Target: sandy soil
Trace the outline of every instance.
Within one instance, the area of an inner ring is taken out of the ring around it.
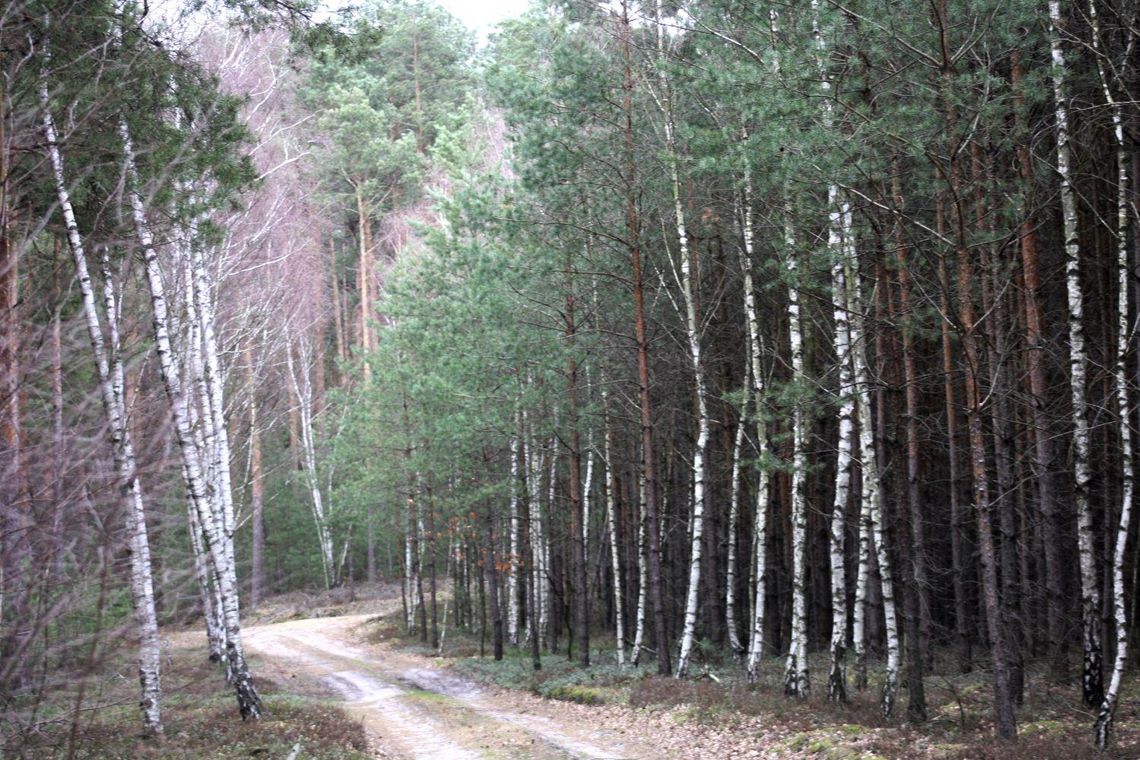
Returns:
[[[661,748],[635,739],[621,728],[598,722],[596,712],[565,709],[573,706],[528,695],[486,689],[425,658],[395,650],[387,645],[365,643],[361,628],[374,614],[315,618],[251,627],[242,632],[246,647],[263,658],[262,670],[279,683],[296,683],[299,691],[322,691],[342,700],[346,709],[366,726],[377,757],[455,760],[489,757],[561,758],[661,758]]]

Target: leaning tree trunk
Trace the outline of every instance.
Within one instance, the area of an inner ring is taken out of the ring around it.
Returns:
[[[1060,187],[1064,238],[1070,374],[1073,427],[1073,489],[1077,520],[1080,576],[1083,659],[1082,694],[1085,705],[1098,708],[1103,701],[1102,647],[1100,637],[1100,594],[1095,553],[1095,539],[1090,496],[1091,437],[1088,416],[1087,370],[1089,361],[1086,348],[1080,268],[1080,248],[1076,191],[1072,182],[1070,135],[1068,119],[1067,71],[1060,31],[1062,20],[1059,0],[1050,0],[1049,5],[1052,76],[1056,130],[1056,156]]]
[[[56,193],[74,260],[82,298],[84,316],[99,378],[104,411],[107,417],[118,488],[126,510],[130,545],[130,590],[139,642],[139,673],[144,730],[149,734],[162,734],[161,709],[160,654],[149,545],[143,499],[127,419],[124,372],[115,293],[108,266],[104,260],[104,303],[110,330],[110,357],[105,343],[84,247],[65,179],[64,168],[46,82],[41,82],[39,96],[43,114],[43,127],[54,176]]]
[[[301,365],[298,370],[294,363],[292,346],[286,346],[288,373],[298,405],[302,458],[306,481],[310,496],[310,507],[321,553],[323,575],[326,590],[335,586],[334,553],[333,540],[319,482],[313,428],[313,402],[309,371],[307,344],[302,338],[302,344],[306,350],[301,353]]]
[[[234,687],[242,717],[260,717],[262,706],[248,669],[241,643],[240,618],[236,570],[229,560],[232,555],[225,546],[226,537],[222,517],[211,503],[203,466],[190,424],[184,388],[171,346],[167,302],[163,278],[139,186],[132,139],[125,119],[120,119],[119,129],[126,167],[127,189],[139,243],[143,251],[151,299],[153,325],[162,380],[171,405],[175,432],[182,455],[183,474],[190,497],[201,524],[205,547],[211,559],[225,623],[227,676]]]

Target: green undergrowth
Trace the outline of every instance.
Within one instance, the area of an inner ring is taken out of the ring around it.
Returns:
[[[332,702],[288,693],[279,685],[262,677],[256,681],[265,707],[261,720],[241,721],[232,691],[215,665],[208,662],[201,651],[177,649],[165,660],[163,718],[165,733],[160,739],[142,737],[140,716],[132,698],[135,685],[129,660],[107,663],[106,672],[90,677],[85,691],[87,699],[75,723],[74,691],[62,688],[42,707],[38,721],[6,736],[2,758],[50,758],[70,756],[95,760],[134,760],[138,758],[233,760],[240,758],[284,758],[292,756],[297,760],[362,760],[370,756],[363,727]],[[256,660],[251,664],[256,677],[258,670]]]
[[[565,651],[541,654],[542,670],[534,671],[529,648],[506,645],[502,661],[492,659],[490,642],[484,640],[481,657],[478,631],[447,631],[442,654],[423,645],[415,636],[406,636],[398,614],[373,622],[373,638],[400,641],[407,651],[446,658],[457,671],[479,682],[586,705],[614,705],[668,715],[674,722],[716,726],[764,726],[765,737],[773,736],[787,756],[845,760],[876,760],[888,758],[937,758],[941,760],[1025,760],[1102,758],[1140,759],[1140,685],[1134,677],[1127,680],[1122,694],[1113,749],[1099,756],[1092,745],[1092,717],[1077,703],[1076,682],[1056,684],[1037,666],[1029,669],[1025,703],[1018,709],[1019,739],[1014,746],[994,742],[991,672],[980,667],[964,674],[953,672],[953,667],[939,668],[924,680],[929,720],[917,725],[906,721],[908,690],[899,689],[895,717],[884,719],[878,703],[884,677],[881,668],[870,670],[867,690],[859,691],[850,686],[846,705],[827,700],[824,654],[812,658],[813,694],[806,700],[791,700],[783,696],[783,657],[768,657],[763,661],[756,684],[747,683],[742,665],[727,652],[705,644],[698,647],[689,679],[657,677],[654,657],[644,653],[641,667],[619,666],[612,648],[591,649],[591,667],[581,668]],[[954,661],[948,652],[938,663]]]

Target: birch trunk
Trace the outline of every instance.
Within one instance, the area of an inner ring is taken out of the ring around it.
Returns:
[[[790,639],[784,677],[784,691],[787,696],[805,700],[809,695],[810,687],[807,654],[806,588],[807,536],[806,472],[807,468],[807,421],[803,402],[796,400],[793,412],[793,450],[791,518],[793,571],[792,576],[792,614]],[[806,382],[803,342],[803,325],[800,301],[799,264],[797,251],[790,248],[787,252],[787,265],[789,281],[788,300],[789,339],[793,380],[803,388]],[[786,218],[790,220],[790,211],[785,208]]]
[[[512,437],[510,443],[510,491],[509,510],[510,532],[510,562],[508,574],[508,639],[512,645],[519,645],[519,599],[520,547],[519,535],[520,531],[518,496],[518,466],[519,442],[517,437]]]
[[[694,378],[698,421],[698,436],[694,446],[692,469],[693,491],[692,528],[690,535],[690,557],[685,611],[676,676],[681,679],[688,675],[697,619],[705,514],[705,487],[706,475],[705,454],[710,433],[710,420],[700,338],[700,322],[696,302],[698,274],[692,265],[682,201],[675,130],[668,86],[663,77],[663,103],[667,156],[669,166],[674,214],[681,266],[680,278],[685,307],[685,320],[690,362]],[[662,34],[659,23],[658,42],[659,54],[663,56]]]
[[[616,473],[612,463],[612,451],[614,432],[612,428],[609,407],[609,398],[604,379],[602,377],[602,396],[604,431],[604,444],[603,459],[605,482],[606,519],[609,533],[614,593],[616,653],[618,666],[625,666],[625,647],[624,608],[616,507]]]
[[[1080,248],[1076,191],[1072,183],[1066,64],[1061,38],[1062,17],[1059,0],[1049,0],[1049,32],[1052,60],[1052,79],[1055,107],[1057,172],[1059,176],[1064,235],[1066,287],[1068,314],[1069,359],[1073,424],[1074,498],[1077,518],[1081,597],[1083,664],[1082,684],[1083,700],[1089,707],[1099,707],[1103,701],[1102,647],[1100,637],[1100,594],[1096,564],[1094,527],[1090,502],[1090,459],[1091,439],[1088,420],[1087,379],[1088,357],[1086,352],[1082,289],[1080,279]]]
[[[635,635],[631,653],[631,663],[634,667],[638,667],[640,663],[640,656],[643,646],[646,620],[647,582],[647,525],[646,484],[644,476],[639,479],[639,488],[638,535],[637,552],[639,563],[639,573],[638,596],[635,625]]]
[[[261,703],[248,669],[241,644],[240,619],[236,571],[230,560],[233,551],[227,550],[223,518],[210,502],[203,467],[190,425],[185,393],[171,345],[167,302],[162,274],[140,191],[131,136],[125,119],[120,119],[119,128],[126,168],[127,189],[139,243],[143,251],[151,299],[156,346],[163,383],[172,408],[175,430],[183,460],[183,473],[189,494],[202,526],[205,546],[211,558],[225,622],[227,674],[235,689],[242,718],[261,716]]]
[[[140,705],[145,733],[155,735],[164,733],[161,717],[160,652],[145,510],[126,413],[125,386],[115,293],[106,262],[104,262],[104,301],[110,333],[110,356],[105,342],[82,238],[68,191],[46,80],[41,82],[39,95],[43,116],[43,129],[53,171],[56,193],[75,265],[82,298],[84,316],[99,378],[104,412],[107,417],[118,489],[126,510],[131,551],[130,566],[130,590],[139,643],[138,669],[141,688]]]
[[[1123,108],[1114,95],[1100,55],[1100,33],[1095,1],[1088,4],[1093,44],[1104,97],[1111,110],[1117,167],[1117,203],[1116,246],[1118,292],[1117,311],[1117,351],[1114,374],[1121,453],[1121,505],[1113,549],[1112,580],[1113,611],[1116,651],[1108,687],[1099,707],[1094,729],[1095,744],[1103,753],[1111,739],[1115,711],[1127,660],[1129,634],[1124,575],[1135,485],[1133,439],[1131,425],[1130,393],[1127,364],[1132,337],[1128,294],[1132,274],[1128,241],[1130,215],[1129,202],[1129,159],[1126,148]],[[1130,31],[1126,50],[1131,50],[1136,36]]]
[[[753,219],[753,190],[750,165],[745,160],[743,174],[742,201],[742,247],[740,265],[742,273],[750,369],[751,394],[755,399],[756,450],[759,461],[753,532],[755,548],[752,574],[755,585],[748,647],[747,676],[750,683],[757,681],[759,662],[763,655],[766,603],[767,558],[767,514],[768,510],[769,470],[766,459],[769,453],[763,401],[764,397],[764,376],[761,364],[762,344],[753,277],[755,259]],[[785,246],[788,251],[793,250],[795,242],[793,230],[788,224],[785,228]]]
[[[834,312],[834,346],[839,372],[837,394],[839,402],[835,493],[830,523],[830,567],[832,618],[828,696],[830,701],[843,702],[847,701],[846,680],[846,650],[847,630],[845,542],[846,510],[850,493],[855,404],[847,292],[846,271],[849,263],[845,260],[844,238],[852,234],[846,222],[848,211],[846,201],[840,207],[835,186],[830,186],[829,191],[830,222],[829,227],[829,247],[832,257],[832,281]]]
[[[734,434],[732,454],[732,465],[730,489],[730,504],[726,566],[725,595],[725,624],[728,634],[729,644],[735,659],[739,660],[746,650],[740,639],[736,608],[737,560],[737,536],[739,529],[739,522],[743,449],[746,440],[745,429],[750,397],[750,383],[749,372],[746,364],[745,377],[745,395],[740,412],[740,417]]]
[[[887,719],[893,715],[899,676],[899,640],[892,568],[883,513],[882,495],[880,483],[881,475],[877,459],[872,427],[870,380],[866,355],[867,345],[864,323],[864,308],[857,273],[852,269],[847,278],[848,302],[851,308],[850,333],[856,392],[856,404],[859,421],[859,444],[862,473],[862,513],[867,521],[876,555],[880,578],[884,613],[887,654],[885,678],[881,698],[881,711]]]
[[[298,404],[302,459],[307,486],[310,494],[310,505],[321,553],[323,575],[326,589],[331,589],[335,582],[333,541],[319,482],[313,431],[313,415],[312,390],[310,381],[307,344],[302,338],[302,366],[298,369],[294,361],[292,347],[287,347],[287,369]]]

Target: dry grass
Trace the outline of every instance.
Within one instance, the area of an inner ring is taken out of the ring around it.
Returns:
[[[367,758],[368,742],[360,724],[330,702],[292,695],[267,678],[256,679],[266,711],[262,720],[241,722],[232,693],[217,666],[207,661],[204,650],[176,646],[164,662],[163,738],[142,737],[138,710],[133,703],[135,683],[129,661],[122,658],[108,661],[102,671],[90,677],[78,724],[73,726],[74,691],[63,689],[51,694],[40,721],[6,737],[1,751],[5,758],[44,758],[67,757],[115,760],[150,758],[234,760],[253,757],[283,758],[299,745],[299,757],[333,760]]]

